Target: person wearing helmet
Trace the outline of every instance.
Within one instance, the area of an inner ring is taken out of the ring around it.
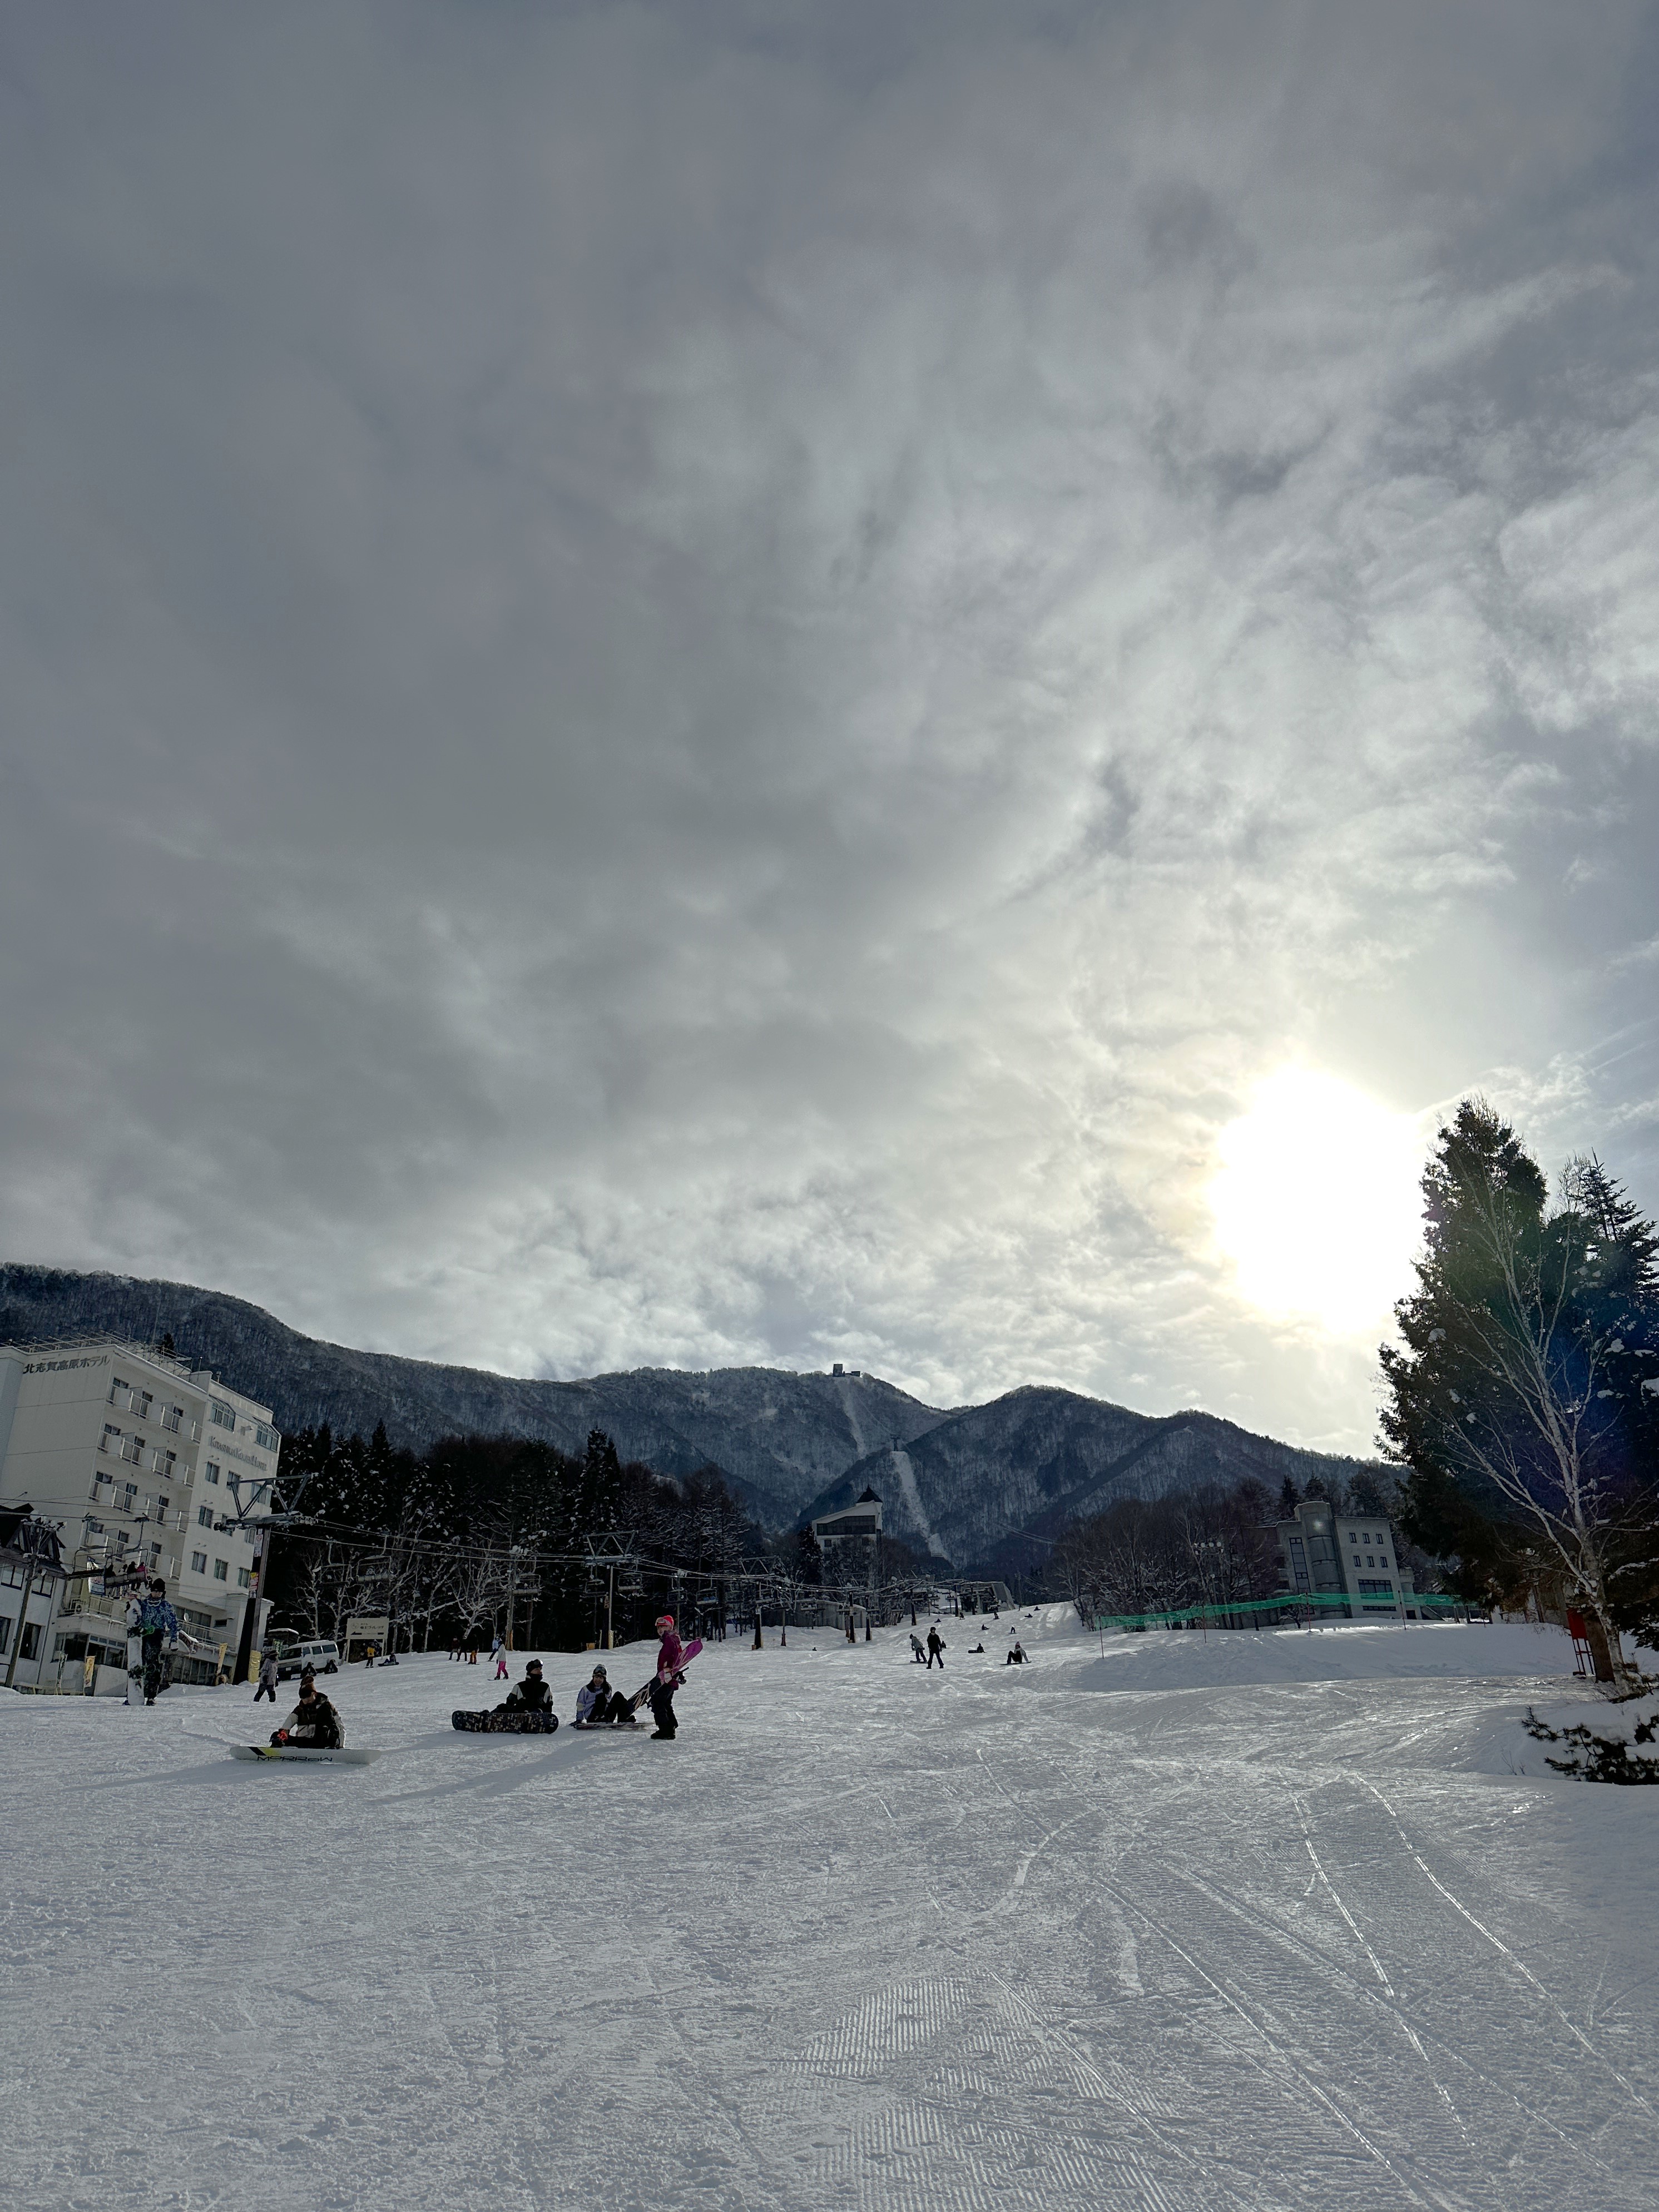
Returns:
[[[178,1638],[179,1625],[175,1612],[167,1600],[165,1579],[158,1575],[150,1581],[149,1592],[141,1603],[138,1631],[142,1644],[142,1677],[145,1705],[154,1705],[158,1692],[167,1686],[167,1650]]]
[[[510,1689],[502,1705],[495,1710],[504,1713],[538,1713],[550,1716],[553,1711],[551,1692],[543,1675],[542,1662],[532,1658],[527,1664],[524,1679]]]
[[[603,1663],[596,1663],[588,1683],[577,1694],[577,1726],[586,1727],[607,1723],[630,1726],[637,1724],[626,1696],[610,1686],[606,1668]]]
[[[654,1625],[661,1638],[655,1677],[650,1694],[653,1714],[657,1723],[651,1740],[672,1741],[677,1733],[677,1723],[672,1704],[674,1692],[683,1679],[681,1666],[683,1649],[672,1613],[659,1616]]]

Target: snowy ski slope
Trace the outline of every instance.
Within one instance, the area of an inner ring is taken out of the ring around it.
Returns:
[[[1502,1771],[1525,1705],[1567,1698],[1568,1647],[1555,1632],[1494,1626],[1265,1635],[1085,1638],[1057,1610],[1018,1625],[1034,1663],[1004,1668],[1008,1626],[948,1623],[945,1674],[910,1663],[908,1628],[852,1648],[823,1634],[707,1651],[681,1696],[680,1739],[456,1736],[449,1708],[491,1702],[487,1672],[433,1657],[338,1681],[352,1743],[386,1748],[368,1770],[236,1764],[223,1744],[269,1733],[247,1691],[169,1693],[150,1714],[102,1702],[0,1697],[0,1782],[7,1810],[3,2197],[25,2208],[235,2208],[235,2212],[522,2212],[554,2204],[628,2212],[1045,2212],[1364,2208],[1652,2208],[1659,2199],[1659,1954],[1652,1904],[1659,1796]],[[546,1664],[564,1716],[590,1662],[554,1653]],[[649,1668],[642,1647],[612,1664],[630,1688]]]

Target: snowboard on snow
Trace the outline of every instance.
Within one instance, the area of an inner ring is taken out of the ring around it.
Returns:
[[[552,1735],[560,1726],[556,1714],[532,1711],[501,1712],[490,1710],[477,1711],[457,1709],[452,1715],[452,1726],[458,1731],[489,1733],[511,1733],[530,1735]]]
[[[277,1746],[230,1745],[231,1755],[237,1759],[328,1763],[368,1765],[382,1754],[378,1749],[313,1747],[295,1745]]]
[[[628,1710],[634,1713],[647,1700],[657,1679],[654,1671],[653,1675],[630,1699]],[[702,1639],[693,1640],[683,1647],[678,1671],[683,1674],[684,1669],[703,1648]]]

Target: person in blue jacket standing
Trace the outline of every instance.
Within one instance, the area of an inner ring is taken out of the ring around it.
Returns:
[[[178,1638],[179,1625],[176,1613],[167,1599],[165,1579],[158,1576],[151,1579],[149,1595],[143,1599],[140,1610],[139,1633],[141,1640],[144,1703],[150,1706],[165,1684],[167,1647]]]

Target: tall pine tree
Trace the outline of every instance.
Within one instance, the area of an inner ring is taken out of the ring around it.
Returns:
[[[1634,1590],[1620,1588],[1656,1517],[1650,1377],[1656,1336],[1653,1232],[1595,1162],[1574,1164],[1553,1212],[1544,1176],[1513,1130],[1480,1100],[1465,1100],[1440,1138],[1424,1180],[1425,1237],[1417,1291],[1396,1309],[1403,1346],[1384,1346],[1381,1355],[1388,1395],[1380,1421],[1388,1449],[1410,1470],[1402,1516],[1408,1533],[1431,1549],[1476,1561],[1500,1583],[1518,1575],[1553,1584],[1586,1616],[1598,1677],[1612,1680],[1620,1673],[1616,1634]]]

